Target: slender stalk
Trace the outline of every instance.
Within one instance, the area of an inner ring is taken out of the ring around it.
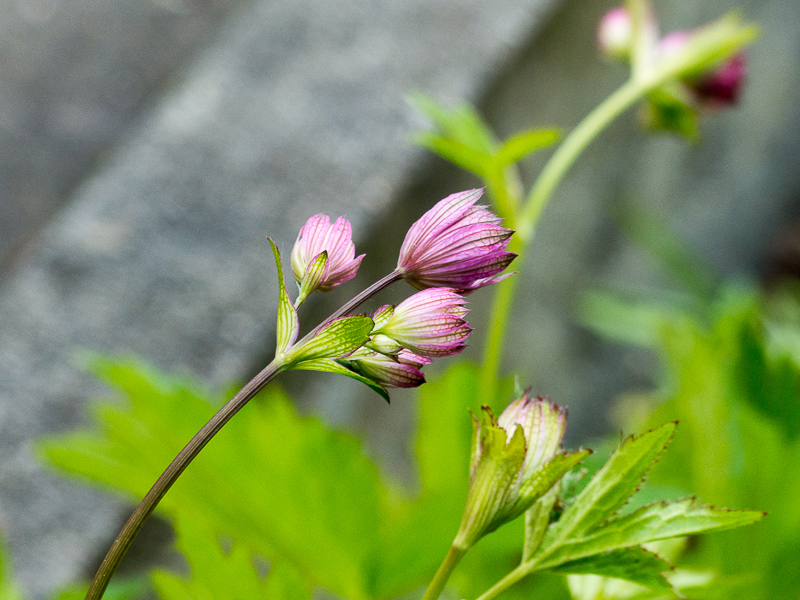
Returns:
[[[499,373],[504,350],[506,333],[508,328],[513,302],[518,283],[518,276],[514,275],[498,284],[494,295],[484,349],[483,361],[479,381],[479,397],[482,403],[493,405],[497,391]],[[522,243],[517,238],[512,237],[508,249],[519,255],[512,264],[514,269],[521,271],[524,267],[524,259],[526,255]]]
[[[488,590],[475,600],[491,600],[529,574],[529,570],[519,566],[504,577],[495,584]]]
[[[192,438],[167,467],[141,501],[125,524],[103,560],[91,584],[86,596],[86,600],[96,600],[101,598],[116,568],[145,521],[163,497],[186,468],[212,438],[231,418],[271,380],[287,366],[274,360],[269,364],[220,409]]]
[[[466,552],[466,550],[453,544],[450,548],[445,558],[441,564],[425,593],[422,600],[434,600],[438,599],[445,587],[447,582],[456,566]]]
[[[624,84],[599,105],[574,129],[557,149],[545,166],[536,181],[527,200],[518,223],[517,232],[525,245],[532,240],[536,225],[542,212],[553,192],[569,169],[592,140],[619,115],[640,99],[643,93],[643,86],[631,80]]]
[[[103,595],[118,565],[147,518],[154,510],[160,501],[191,462],[228,421],[263,388],[282,371],[287,370],[292,366],[276,359],[269,364],[226,403],[191,439],[171,462],[137,506],[115,540],[102,562],[88,590],[85,600],[99,600]],[[402,278],[400,272],[394,271],[363,291],[340,308],[303,338],[302,343],[312,338],[328,323],[351,312],[362,303],[386,287]]]

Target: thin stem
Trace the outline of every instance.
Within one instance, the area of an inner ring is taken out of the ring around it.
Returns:
[[[220,409],[192,438],[167,467],[141,501],[125,524],[103,560],[84,599],[89,600],[96,600],[101,598],[115,570],[148,516],[152,513],[159,502],[186,468],[212,438],[231,418],[271,380],[287,366],[274,360],[269,364]]]
[[[529,570],[519,566],[508,574],[495,584],[488,590],[475,600],[491,600],[529,574]]]
[[[441,564],[425,593],[422,600],[434,600],[438,599],[445,587],[447,582],[456,566],[466,552],[466,550],[453,544],[450,548],[445,558]]]
[[[88,590],[85,600],[99,600],[103,595],[114,572],[147,518],[174,483],[197,455],[231,418],[277,375],[292,366],[275,359],[238,392],[198,431],[172,461],[144,497],[121,530],[102,562]],[[312,338],[328,323],[349,313],[365,301],[386,287],[402,278],[398,271],[394,271],[366,289],[344,305],[303,338],[302,343]]]
[[[566,173],[589,143],[610,123],[618,116],[637,101],[650,88],[632,80],[625,83],[592,111],[568,136],[551,157],[535,182],[518,222],[517,233],[526,246],[532,240],[538,220],[551,195]]]
[[[484,355],[479,382],[479,397],[482,403],[493,405],[497,391],[499,373],[504,350],[506,333],[510,319],[512,306],[518,283],[518,276],[515,275],[499,283],[493,300],[484,351]],[[512,266],[519,271],[523,269],[525,254],[521,241],[513,237],[508,249],[519,254]]]

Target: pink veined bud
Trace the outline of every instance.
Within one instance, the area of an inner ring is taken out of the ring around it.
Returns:
[[[416,293],[399,304],[394,310],[390,317],[372,332],[373,336],[381,335],[395,341],[415,354],[425,357],[434,357],[450,355],[460,352],[465,348],[465,341],[472,330],[463,318],[468,311],[464,298],[457,290],[449,288],[431,288]]]
[[[425,377],[420,369],[425,365],[431,363],[431,359],[417,355],[406,349],[402,349],[394,358],[362,348],[341,362],[358,373],[386,387],[393,388],[408,388],[417,387],[425,383]]]
[[[597,32],[597,43],[602,53],[610,58],[622,60],[628,60],[631,54],[633,39],[633,29],[631,15],[625,7],[617,7],[606,13],[599,22]]]
[[[738,52],[712,70],[688,81],[684,82],[701,104],[711,107],[723,107],[735,104],[740,96],[746,74],[746,59],[743,52]],[[666,35],[659,44],[659,50],[663,56],[668,56],[678,51],[690,41],[692,35],[689,31],[675,31]]]
[[[549,403],[547,399],[541,397],[531,398],[527,389],[522,396],[509,404],[497,420],[499,426],[505,429],[508,441],[512,438],[518,426],[522,427],[526,445],[526,451],[522,470],[523,478],[529,477],[557,453],[566,428],[567,418],[567,411],[558,405]]]
[[[451,195],[438,203],[420,218],[409,230],[402,245],[398,262],[398,272],[413,286],[418,289],[441,287],[453,288],[463,294],[469,293],[483,286],[498,282],[507,276],[498,276],[517,255],[505,250],[509,239],[514,232],[500,226],[501,219],[493,214],[484,206],[475,206],[484,191],[479,188]]]
[[[323,251],[327,251],[327,262],[321,278],[315,288],[306,292],[329,291],[353,278],[356,274],[364,255],[355,257],[355,249],[352,240],[352,229],[348,220],[341,215],[332,225],[328,216],[323,214],[318,214],[309,219],[299,232],[291,254],[292,271],[296,280],[301,286],[308,267]]]

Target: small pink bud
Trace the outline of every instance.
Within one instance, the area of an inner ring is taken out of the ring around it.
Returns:
[[[420,218],[409,230],[402,245],[398,262],[398,270],[409,283],[418,289],[441,287],[453,288],[461,293],[469,293],[479,288],[499,281],[506,276],[496,276],[509,265],[517,255],[504,250],[513,231],[500,226],[501,219],[482,206],[474,206],[484,191],[477,189],[451,195],[438,203]]]
[[[408,388],[417,387],[425,383],[425,378],[420,369],[425,365],[431,363],[430,359],[416,355],[409,350],[403,349],[394,358],[362,348],[340,362],[351,369],[385,387],[396,388]]]
[[[364,256],[355,257],[355,249],[352,240],[352,227],[345,217],[340,217],[331,225],[329,217],[323,214],[319,214],[310,218],[300,230],[293,248],[291,258],[292,270],[295,278],[302,289],[304,280],[309,274],[308,269],[322,252],[327,252],[327,259],[323,272],[312,289],[302,290],[303,298],[313,291],[329,291],[354,277]]]
[[[431,288],[416,293],[399,304],[394,310],[390,317],[372,331],[372,337],[384,336],[394,341],[415,354],[426,357],[444,356],[461,352],[465,347],[465,341],[472,330],[463,318],[468,311],[464,298],[457,290],[449,288]]]
[[[633,41],[633,28],[631,16],[627,9],[623,7],[617,7],[606,13],[599,22],[597,32],[597,42],[600,49],[607,57],[620,60],[628,60],[631,54]]]

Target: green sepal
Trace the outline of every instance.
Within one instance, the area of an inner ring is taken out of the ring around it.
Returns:
[[[306,342],[293,348],[286,355],[287,362],[294,363],[322,358],[337,358],[346,356],[359,348],[369,341],[369,337],[374,325],[371,318],[364,316],[350,316],[335,320],[325,325],[319,332]]]
[[[668,562],[654,553],[639,547],[616,550],[565,563],[554,568],[553,571],[566,574],[585,575],[591,574],[621,579],[672,595],[675,591],[663,573],[673,571],[673,566]]]
[[[546,493],[533,503],[533,504],[525,513],[525,533],[522,558],[523,562],[533,556],[541,545],[545,534],[549,525],[552,512],[559,495],[561,485],[559,481]]]
[[[520,491],[521,501],[527,504],[524,510],[534,501],[544,495],[574,467],[593,452],[588,448],[574,452],[561,452],[539,468],[535,477],[527,480],[522,483]]]
[[[295,342],[299,331],[299,320],[296,309],[287,293],[280,254],[276,245],[272,239],[268,237],[268,240],[271,245],[274,255],[278,273],[279,293],[279,302],[277,315],[276,332],[277,343],[276,344],[276,356],[285,355]]]
[[[304,370],[334,373],[340,374],[354,379],[363,383],[375,391],[389,403],[390,399],[388,391],[380,384],[351,370],[331,359],[316,359],[301,362],[292,368],[298,370]]]
[[[306,268],[299,286],[299,292],[295,303],[298,307],[304,302],[307,297],[317,289],[327,273],[327,269],[328,255],[327,250],[324,250],[310,261]]]

